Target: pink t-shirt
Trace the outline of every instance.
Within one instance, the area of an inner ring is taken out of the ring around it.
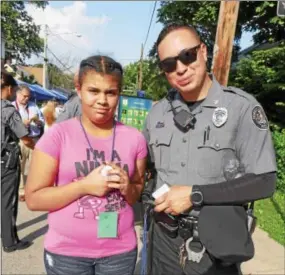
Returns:
[[[136,247],[137,243],[136,235],[134,227],[134,216],[133,209],[125,200],[118,191],[110,192],[106,197],[85,196],[61,209],[53,212],[49,212],[48,219],[49,229],[45,237],[45,248],[50,252],[62,255],[92,258],[99,258],[119,254],[130,251]],[[85,176],[102,162],[111,160],[112,136],[105,138],[97,138],[87,134],[94,151],[92,152],[85,137],[77,117],[69,120],[53,125],[48,132],[44,134],[37,144],[36,149],[46,153],[59,161],[59,168],[56,181],[56,185],[60,186],[77,180]],[[136,129],[117,122],[115,134],[114,155],[114,162],[124,168],[128,172],[130,179],[134,174],[136,160],[145,158],[147,154],[147,149],[146,142],[142,134]],[[97,238],[97,226],[99,212],[118,211],[118,238]]]

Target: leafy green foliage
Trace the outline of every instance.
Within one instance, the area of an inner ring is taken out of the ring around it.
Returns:
[[[254,95],[264,108],[270,121],[284,128],[285,124],[285,81],[284,83],[285,75],[285,45],[281,45],[278,47],[272,48],[267,50],[253,51],[250,57],[241,59],[231,73],[229,84],[240,88]]]
[[[43,51],[43,40],[39,36],[40,26],[35,25],[31,16],[30,17],[25,9],[27,2],[23,1],[1,1],[1,24],[5,39],[6,57],[15,58],[22,62],[26,58],[30,58],[32,54],[38,54]],[[49,3],[46,1],[29,1],[29,4],[35,5],[35,6],[40,8],[44,8]]]
[[[259,44],[267,42],[274,43],[272,42],[280,41],[285,38],[285,17],[277,17],[277,1],[250,1],[248,2],[241,2],[239,16],[238,20],[243,23],[243,30],[252,32],[256,32],[253,37],[254,43]]]
[[[49,84],[50,88],[56,87],[60,87],[72,90],[73,88],[74,90],[74,85],[73,81],[74,75],[72,74],[67,74],[65,73],[55,65],[51,63],[48,63],[48,74]]]
[[[276,154],[277,164],[277,177],[278,175],[277,184],[277,189],[283,192],[285,192],[285,131],[284,127],[283,130],[275,125],[272,126],[273,130],[273,136],[274,146]]]
[[[146,96],[154,100],[158,100],[164,97],[166,93],[169,88],[169,84],[165,78],[161,73],[158,68],[158,67],[153,60],[144,60],[142,67],[143,77],[142,90],[146,90]],[[123,89],[125,94],[131,94],[135,95],[136,94],[138,79],[139,68],[140,62],[136,62],[128,65],[124,68],[124,84]]]
[[[36,80],[35,79],[34,75],[25,76],[23,72],[21,74],[21,81],[23,81],[27,83],[34,84],[38,84]]]
[[[189,24],[195,26],[195,27],[201,36],[202,39],[212,50],[215,39],[215,36],[217,24],[217,20],[219,11],[219,7],[220,3],[213,1],[193,1],[189,2],[185,1],[181,2],[177,1],[163,1],[159,10],[158,11],[158,21],[165,25],[171,23],[184,23]]]
[[[269,236],[284,246],[285,246],[285,214],[284,216],[285,210],[285,196],[283,192],[277,191],[272,198],[267,199],[258,201],[255,205],[255,214],[257,217],[257,223],[260,228],[268,232]]]
[[[285,36],[285,18],[279,17],[276,15],[277,5],[277,1],[241,1],[235,35],[232,61],[236,61],[237,57],[237,53],[240,49],[239,45],[243,30],[244,31],[256,32],[253,37],[255,43],[274,42],[282,40]],[[165,25],[171,23],[184,23],[192,25],[197,29],[202,39],[208,47],[209,54],[213,52],[213,46],[215,42],[215,38],[219,12],[220,2],[218,1],[162,1],[160,8],[158,11],[157,21]],[[156,55],[155,44],[149,54],[151,57]]]
[[[74,81],[73,83],[74,74],[67,74],[58,67],[52,63],[48,63],[48,78],[49,88],[53,88],[57,87],[64,88],[69,90],[73,90],[74,88]],[[33,67],[43,68],[43,64],[39,63],[40,64],[34,64]]]

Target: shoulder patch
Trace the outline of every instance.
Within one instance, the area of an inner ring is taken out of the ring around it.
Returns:
[[[263,109],[261,106],[258,105],[254,107],[252,111],[252,119],[254,123],[259,129],[264,130],[268,130],[269,126],[269,124],[267,118]]]

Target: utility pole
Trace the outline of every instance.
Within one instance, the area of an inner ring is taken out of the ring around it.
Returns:
[[[142,43],[141,48],[141,52],[140,63],[139,74],[138,89],[139,90],[143,89],[142,88],[142,82],[143,74],[142,70],[143,60],[143,54],[144,48]]]
[[[47,42],[48,32],[48,28],[46,24],[45,23],[45,27],[44,31],[45,35],[44,40],[44,54],[43,71],[43,88],[46,89],[47,87],[47,60],[48,62],[47,55]]]
[[[213,73],[221,85],[226,86],[228,81],[229,73],[231,62],[232,53],[233,45],[233,41],[235,34],[236,27],[240,1],[221,1],[220,6],[219,15],[214,48],[212,68]]]

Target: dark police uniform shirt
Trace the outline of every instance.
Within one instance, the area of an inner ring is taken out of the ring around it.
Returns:
[[[221,86],[213,76],[213,82],[207,96],[192,112],[197,120],[194,128],[185,133],[181,132],[174,124],[172,111],[169,103],[165,97],[153,106],[146,120],[144,134],[148,142],[150,157],[157,171],[157,182],[156,189],[166,183],[170,185],[199,185],[212,184],[226,181],[236,177],[240,174],[251,173],[260,174],[276,171],[275,155],[267,119],[262,108],[253,96],[239,89],[230,87],[226,88]],[[178,111],[182,109],[189,111],[189,108],[178,92],[173,101],[174,108]],[[219,124],[226,119],[223,125]]]
[[[21,117],[19,113],[11,103],[10,101],[6,100],[1,100],[1,132],[2,130],[1,139],[1,143],[3,143],[6,137],[8,130],[12,134],[18,139],[28,135],[28,131],[27,127],[23,124]],[[12,137],[11,139],[10,137],[9,142],[15,141]],[[5,124],[6,126],[6,130],[4,130]]]

